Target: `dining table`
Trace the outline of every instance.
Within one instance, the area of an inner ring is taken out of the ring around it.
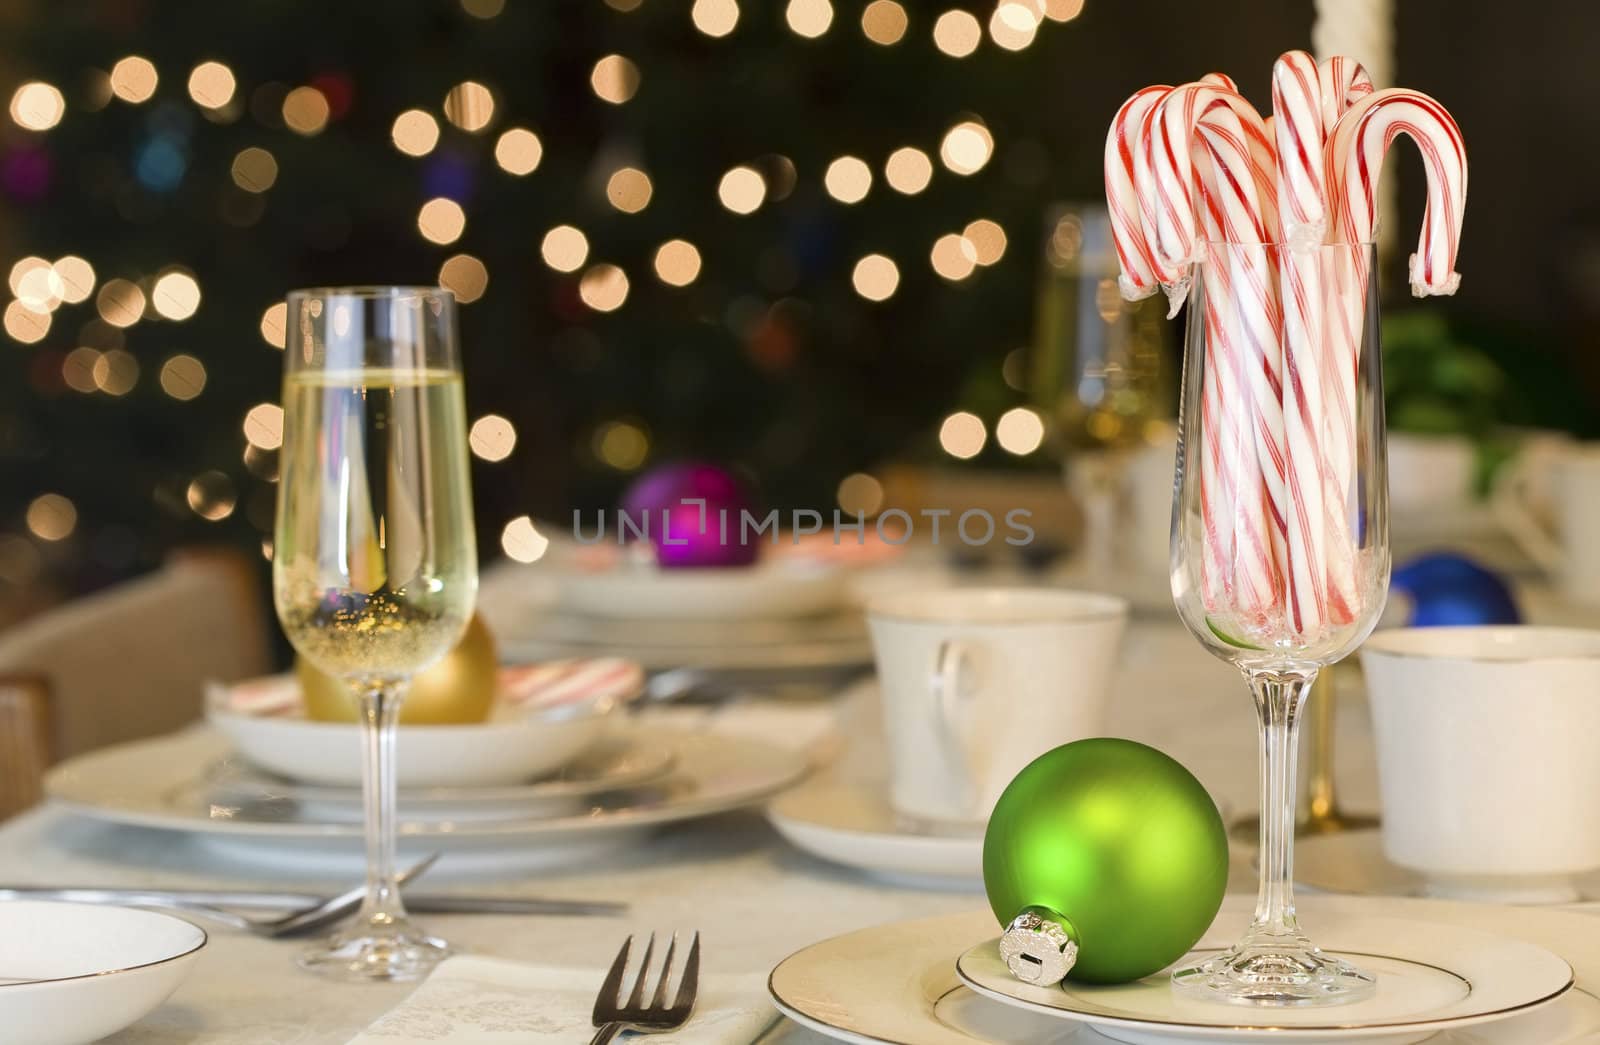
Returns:
[[[618,900],[631,905],[623,916],[570,918],[484,915],[428,915],[426,924],[466,952],[590,973],[597,988],[621,941],[631,933],[700,931],[704,973],[739,977],[751,992],[762,992],[767,971],[788,955],[817,941],[880,923],[984,908],[981,886],[931,888],[820,861],[788,845],[754,808],[670,827],[603,854],[539,871],[452,878],[444,859],[428,891]],[[304,942],[266,940],[223,929],[208,929],[211,938],[193,974],[163,1006],[109,1041],[122,1045],[204,1042],[220,1045],[320,1045],[346,1042],[403,999],[415,985],[356,985],[320,979],[297,968],[294,959]],[[1231,820],[1257,808],[1256,725],[1247,690],[1237,671],[1208,655],[1170,610],[1136,607],[1121,646],[1105,732],[1155,745],[1191,768]],[[0,884],[282,889],[290,884],[278,863],[269,873],[217,855],[195,836],[99,822],[46,802],[0,826]],[[641,711],[690,728],[725,731],[803,748],[818,762],[849,762],[870,772],[883,761],[874,683],[867,677],[838,693],[807,699],[728,699],[709,706],[668,706]],[[1347,809],[1375,811],[1378,791],[1370,720],[1355,668],[1340,671],[1335,746],[1337,779]],[[774,1012],[760,1042],[812,1045],[826,1040]],[[1254,891],[1250,848],[1235,847],[1229,891]],[[1532,618],[1572,623],[1574,616],[1534,591]],[[292,886],[336,891],[351,884],[310,870]],[[494,585],[487,585],[483,610],[495,622]]]

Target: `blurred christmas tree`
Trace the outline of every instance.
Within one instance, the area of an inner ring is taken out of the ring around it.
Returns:
[[[1070,110],[1050,102],[1094,51],[1080,0],[1011,0],[935,11],[922,4],[648,0],[167,3],[106,0],[38,5],[6,34],[15,93],[0,152],[12,297],[3,321],[13,349],[0,354],[0,579],[69,565],[81,586],[146,567],[174,544],[215,539],[260,548],[272,525],[283,292],[294,285],[442,281],[460,294],[481,546],[496,549],[507,523],[529,514],[562,526],[572,508],[610,504],[632,471],[688,454],[730,461],[756,475],[772,505],[832,507],[841,479],[895,454],[926,447],[976,369],[995,385],[1005,356],[1028,341],[1035,256],[1049,200],[1096,195],[1104,119],[1139,75],[1081,86]],[[1010,460],[991,440],[979,460]]]

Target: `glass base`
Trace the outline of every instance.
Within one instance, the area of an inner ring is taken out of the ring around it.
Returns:
[[[329,978],[348,981],[406,982],[423,978],[441,961],[452,954],[452,948],[445,941],[422,932],[408,921],[400,921],[379,929],[369,924],[359,923],[329,939],[324,945],[300,955],[298,963],[302,968]]]
[[[1376,989],[1376,977],[1341,959],[1325,953],[1303,940],[1295,941],[1246,941],[1197,965],[1173,972],[1172,987],[1182,995],[1194,998],[1236,1004],[1270,1007],[1292,1007],[1342,1004],[1370,998]]]

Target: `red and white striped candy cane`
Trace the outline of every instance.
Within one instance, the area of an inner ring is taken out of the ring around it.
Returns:
[[[1123,103],[1114,117],[1106,139],[1104,158],[1104,178],[1112,236],[1120,267],[1119,288],[1123,296],[1131,302],[1154,294],[1161,285],[1155,274],[1155,262],[1142,220],[1134,183],[1134,151],[1147,113],[1171,87],[1156,85],[1140,90]]]
[[[1318,67],[1318,75],[1324,135],[1330,134],[1337,121],[1354,102],[1374,91],[1374,85],[1366,69],[1357,60],[1342,56],[1333,56],[1323,61]]]

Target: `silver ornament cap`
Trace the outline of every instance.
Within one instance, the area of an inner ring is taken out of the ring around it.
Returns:
[[[1012,975],[1020,981],[1039,986],[1052,986],[1061,982],[1075,964],[1078,952],[1076,932],[1068,919],[1048,907],[1031,906],[1023,909],[1007,926],[1000,939],[999,953]]]

